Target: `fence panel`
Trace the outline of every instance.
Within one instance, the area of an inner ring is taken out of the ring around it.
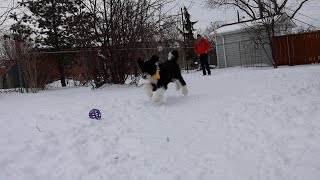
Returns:
[[[168,57],[168,53],[174,48],[133,48],[131,49],[119,50],[113,51],[112,57],[103,57],[100,50],[61,51],[59,52],[34,52],[27,54],[22,54],[20,60],[20,68],[19,68],[22,75],[22,87],[19,87],[20,83],[13,83],[9,86],[3,86],[9,84],[12,78],[17,79],[18,75],[18,71],[13,71],[1,77],[0,92],[20,91],[29,92],[36,92],[40,90],[50,90],[83,86],[92,86],[102,79],[101,84],[109,83],[109,78],[113,79],[117,78],[121,80],[115,82],[122,83],[137,84],[139,81],[139,72],[136,61],[139,57],[145,60],[149,59],[152,55],[158,55],[162,61],[166,60]],[[179,53],[180,56],[178,62],[181,69],[186,69],[188,62],[188,69],[197,69],[199,65],[193,65],[196,57],[192,57],[186,62],[186,52],[189,51],[193,52],[193,48],[175,48]],[[62,87],[62,80],[61,72],[64,74],[66,86]],[[61,69],[61,63],[63,68],[63,72]]]
[[[273,51],[275,60],[278,65],[300,65],[305,64],[320,63],[320,32],[312,32],[308,33],[290,35],[274,37],[273,40]]]

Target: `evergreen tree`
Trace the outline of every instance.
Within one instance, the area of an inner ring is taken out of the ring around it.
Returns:
[[[193,22],[191,20],[191,16],[188,11],[186,7],[184,7],[183,15],[184,14],[183,26],[184,31],[180,29],[180,33],[183,35],[185,43],[185,47],[189,48],[185,50],[186,59],[187,67],[189,67],[189,63],[191,59],[192,65],[194,60],[196,60],[196,56],[194,51],[192,47],[194,46],[194,35],[193,33],[195,30],[193,26],[197,23],[197,21]]]
[[[38,37],[37,41],[41,46],[45,47],[50,48],[54,51],[60,51],[72,48],[78,36],[74,34],[74,26],[79,25],[73,21],[79,14],[81,6],[81,0],[31,0],[26,2],[22,1],[19,5],[26,7],[30,11],[31,15],[24,15],[21,20],[30,26],[35,26],[32,28],[36,29],[33,33]],[[66,86],[64,71],[66,61],[67,61],[66,57],[62,56],[61,54],[57,54],[58,61],[58,65],[60,76],[62,86]],[[18,26],[16,25],[22,22],[21,21],[11,27],[19,34],[19,29],[26,29],[26,27]]]

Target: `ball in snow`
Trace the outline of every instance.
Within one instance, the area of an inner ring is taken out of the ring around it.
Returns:
[[[92,109],[91,111],[90,109],[89,116],[91,119],[95,119],[100,120],[101,118],[101,112],[97,109]]]

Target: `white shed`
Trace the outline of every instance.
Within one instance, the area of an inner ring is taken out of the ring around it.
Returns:
[[[217,62],[218,68],[222,68],[238,66],[272,66],[272,51],[268,43],[259,43],[255,40],[256,32],[253,32],[255,27],[260,26],[262,22],[264,23],[269,20],[265,18],[263,19],[253,20],[228,24],[226,24],[210,34],[215,37],[216,50],[217,56]],[[294,27],[296,27],[295,23],[290,19],[286,13],[274,17],[276,30],[276,35],[291,34]],[[266,35],[260,36],[258,37],[265,37],[267,40],[268,36]]]

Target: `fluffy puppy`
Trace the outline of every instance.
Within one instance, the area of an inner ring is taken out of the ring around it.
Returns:
[[[155,91],[154,101],[159,102],[167,88],[168,84],[171,82],[175,82],[176,86],[176,90],[182,89],[182,94],[187,96],[188,90],[186,84],[181,74],[180,68],[177,62],[179,55],[177,50],[172,50],[168,56],[168,60],[164,61],[165,62],[160,62],[158,56],[154,55],[148,60],[144,61],[140,58],[138,60],[138,64],[142,74],[142,78],[143,78],[149,81],[145,85],[146,93],[149,97],[153,97],[153,92]]]

